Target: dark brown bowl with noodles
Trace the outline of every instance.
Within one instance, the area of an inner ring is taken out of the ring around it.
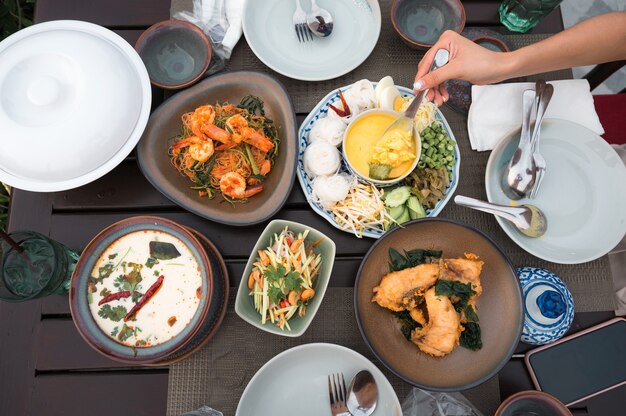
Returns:
[[[170,98],[154,111],[137,149],[137,158],[141,170],[150,183],[172,201],[189,211],[205,218],[229,225],[244,226],[262,222],[274,215],[285,203],[294,182],[297,149],[296,132],[296,120],[293,106],[285,89],[274,77],[257,72],[241,71],[214,76]]]
[[[355,283],[355,310],[358,326],[365,341],[382,363],[400,378],[413,385],[433,391],[457,391],[475,387],[496,374],[510,358],[519,341],[523,323],[522,292],[513,268],[504,254],[488,236],[465,224],[438,218],[426,218],[407,223],[387,233],[371,247],[360,266]]]

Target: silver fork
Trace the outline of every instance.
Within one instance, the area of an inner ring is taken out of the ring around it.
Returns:
[[[330,402],[331,414],[333,416],[349,416],[351,415],[346,405],[347,396],[347,392],[344,377],[342,373],[328,375],[328,382]]]
[[[307,14],[302,8],[300,4],[300,0],[296,0],[296,10],[293,16],[293,24],[297,35],[300,42],[306,42],[313,39],[312,35],[306,23]]]

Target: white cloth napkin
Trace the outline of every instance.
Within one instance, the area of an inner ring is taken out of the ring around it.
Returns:
[[[498,142],[510,131],[521,126],[522,112],[522,99],[523,91],[527,89],[534,89],[534,83],[510,83],[504,84],[481,86],[472,85],[472,102],[468,115],[468,131],[472,149],[479,151],[492,150]],[[605,132],[596,113],[588,81],[583,79],[571,80],[549,81],[554,87],[554,93],[545,115],[546,118],[564,119],[583,125],[601,136]]]

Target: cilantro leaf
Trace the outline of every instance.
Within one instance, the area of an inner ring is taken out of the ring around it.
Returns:
[[[125,275],[121,275],[116,278],[114,282],[114,286],[122,291],[126,291],[135,292],[138,286],[142,279],[140,272],[136,268],[135,266],[139,266],[144,267],[141,265],[134,265],[132,271]],[[130,265],[135,263],[129,263]]]
[[[285,276],[286,272],[286,268],[280,263],[276,268],[270,264],[268,267],[263,273],[264,277],[267,279],[268,283],[275,283]]]
[[[299,273],[295,271],[290,271],[285,277],[283,282],[283,286],[286,291],[289,292],[293,290],[295,291],[299,291],[302,285],[302,280]]]
[[[117,325],[112,331],[110,335],[113,337],[114,337],[118,334],[119,328]]]
[[[108,255],[108,259],[113,260],[111,259],[115,259],[118,255],[118,253],[116,253]]]
[[[143,295],[142,293],[138,292],[133,292],[131,296],[131,298],[132,302],[136,303]],[[139,286],[138,285],[137,290],[139,290]]]
[[[146,262],[145,265],[146,267],[151,268],[155,265],[159,263],[159,260],[153,257],[149,257]]]
[[[112,273],[113,272],[115,267],[113,263],[109,262],[98,268],[98,277],[94,278],[97,283],[101,283],[104,279],[109,277]]]
[[[272,302],[276,305],[278,305],[281,301],[282,300],[286,298],[286,296],[283,292],[281,288],[276,286],[270,286],[268,289],[268,296]]]
[[[108,304],[106,304],[100,308],[98,312],[99,316],[105,319],[109,319],[115,322],[119,322],[125,317],[128,312],[126,308],[120,305],[118,306],[112,307]]]
[[[131,337],[131,336],[136,335],[137,331],[135,327],[128,326],[124,323],[117,337],[119,341],[124,341]]]

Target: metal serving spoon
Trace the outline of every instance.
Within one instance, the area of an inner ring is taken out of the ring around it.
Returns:
[[[319,37],[325,37],[329,36],[332,32],[333,28],[333,19],[331,14],[325,9],[321,8],[317,5],[316,0],[312,0],[312,8],[311,12],[307,14],[306,22],[308,26],[313,34]]]
[[[546,110],[554,92],[554,88],[551,84],[547,84],[542,80],[536,82],[536,94],[538,95],[537,112],[535,124],[531,140],[531,146],[533,153],[533,159],[537,168],[537,177],[534,185],[529,195],[531,199],[535,198],[547,169],[547,165],[545,160],[539,152],[540,129]]]
[[[410,135],[416,136],[420,133],[414,131],[414,117],[425,95],[428,90],[423,90],[417,94],[403,115],[393,122],[383,133],[378,141],[382,140],[389,132],[396,130],[407,132]],[[449,59],[449,52],[444,49],[439,49],[436,53],[432,63],[428,72],[432,72],[434,70],[442,67],[448,63]]]
[[[491,203],[468,197],[457,195],[454,200],[457,205],[463,206],[492,214],[503,218],[513,223],[520,232],[526,236],[535,238],[543,236],[547,230],[547,219],[544,214],[540,209],[533,205],[528,204],[516,206],[507,206]]]
[[[353,378],[349,386],[346,404],[348,409],[352,416],[368,416],[372,414],[376,408],[378,397],[378,390],[377,385],[373,376],[368,370],[362,370]]]
[[[535,90],[525,90],[523,94],[523,101],[522,124],[519,144],[512,158],[502,171],[501,184],[501,188],[507,197],[514,200],[519,200],[526,196],[532,189],[536,180],[537,170],[533,157],[533,153],[531,144],[530,121],[532,114],[535,101]]]

